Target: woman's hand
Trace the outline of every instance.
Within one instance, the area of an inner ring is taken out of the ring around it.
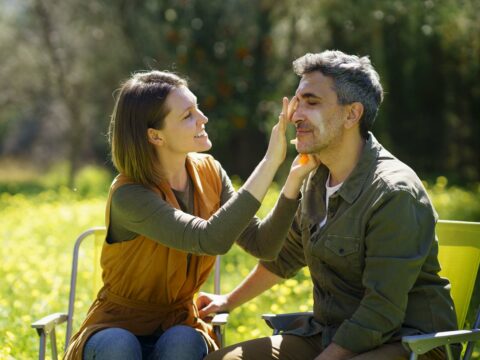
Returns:
[[[291,166],[289,174],[287,178],[284,186],[282,192],[284,196],[290,199],[295,199],[297,198],[304,180],[312,170],[316,168],[320,165],[320,161],[313,155],[309,154],[299,154],[294,160]]]
[[[289,178],[291,176],[303,182],[303,180],[307,177],[310,172],[319,166],[321,162],[314,155],[310,154],[298,154],[292,163],[289,174]]]
[[[289,103],[288,98],[284,96],[282,106],[282,111],[279,116],[277,124],[272,128],[272,130],[268,148],[265,157],[266,161],[271,161],[278,166],[285,160],[287,148],[286,131],[287,124],[291,118],[293,111],[293,104],[296,100],[295,96]]]

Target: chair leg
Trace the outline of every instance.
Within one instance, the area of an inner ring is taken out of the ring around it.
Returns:
[[[473,341],[469,342],[468,341],[467,345],[463,358],[464,360],[468,360],[471,359],[475,345],[475,342]],[[476,319],[473,327],[474,329],[478,329],[480,326],[480,307],[479,307],[476,314]]]
[[[45,359],[46,353],[45,355],[46,349],[46,336],[44,332],[43,331],[39,331],[40,342],[39,351],[39,360],[45,360]]]
[[[444,347],[446,352],[447,358],[448,360],[452,360],[454,359],[453,354],[451,348],[449,344],[446,344]]]
[[[220,348],[223,348],[225,345],[225,335],[224,326],[220,326],[217,325],[213,326],[213,330],[218,340]]]
[[[58,358],[57,348],[56,343],[56,337],[55,328],[53,328],[50,333],[50,339],[52,356],[52,360],[57,360]]]
[[[418,355],[413,352],[411,352],[409,359],[410,360],[416,360],[418,359]]]

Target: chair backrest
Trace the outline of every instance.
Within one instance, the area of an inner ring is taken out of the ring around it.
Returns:
[[[68,346],[72,333],[74,318],[74,313],[77,308],[76,303],[80,302],[86,310],[96,295],[101,286],[100,256],[101,250],[106,233],[105,227],[101,226],[88,229],[79,235],[75,242],[73,252],[69,300],[67,325],[66,330],[65,350]],[[77,283],[80,283],[82,290],[82,294],[78,294],[77,289]],[[82,261],[87,258],[89,261]],[[82,295],[80,300],[78,295]],[[87,239],[87,243],[83,241]],[[84,271],[86,267],[88,270]]]
[[[439,260],[442,268],[440,275],[449,279],[451,284],[451,294],[455,304],[458,323],[460,329],[464,328],[465,321],[472,296],[479,267],[480,261],[480,223],[453,221],[446,221],[444,220],[437,223],[436,231],[439,242]]]
[[[78,324],[74,324],[74,315],[75,311],[79,309],[78,303],[82,304],[81,308],[86,312],[91,303],[96,296],[102,284],[100,261],[101,249],[105,240],[106,230],[104,226],[90,228],[79,235],[75,242],[72,261],[68,315],[66,330],[65,350],[68,347],[73,328]],[[213,277],[206,286],[213,285],[213,292],[220,295],[220,279],[221,257],[217,255]],[[76,323],[80,324],[83,319],[79,319]]]

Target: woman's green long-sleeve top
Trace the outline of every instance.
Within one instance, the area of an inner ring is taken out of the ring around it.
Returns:
[[[108,242],[118,242],[131,240],[140,234],[159,242],[166,246],[195,254],[217,255],[226,253],[231,247],[235,241],[249,253],[256,257],[264,259],[274,259],[277,255],[281,248],[299,203],[298,199],[288,199],[281,195],[271,212],[262,220],[254,216],[261,204],[248,191],[242,190],[236,192],[224,169],[217,163],[222,181],[221,208],[207,220],[191,215],[193,211],[193,184],[189,178],[187,189],[183,192],[174,191],[182,210],[176,209],[151,190],[141,184],[126,184],[117,189],[112,196],[111,211],[111,220],[108,238]]]

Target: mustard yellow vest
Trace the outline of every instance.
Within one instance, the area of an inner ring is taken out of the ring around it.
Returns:
[[[100,330],[112,327],[118,327],[128,330],[136,335],[151,335],[179,324],[187,325],[199,330],[208,343],[210,350],[217,348],[211,327],[200,319],[193,298],[207,278],[215,262],[215,256],[204,256],[192,255],[187,269],[187,253],[164,246],[144,236],[139,235],[133,240],[111,244],[104,242],[101,258],[103,285],[89,311],[86,318],[78,332],[73,336],[65,357],[67,359],[82,359],[83,347],[90,336]],[[187,169],[194,185],[194,215],[207,220],[220,206],[222,183],[218,168],[211,156],[200,154],[188,154],[186,163]],[[168,183],[164,181],[153,189],[160,197],[176,208],[180,207]],[[113,192],[121,186],[132,182],[127,176],[120,174],[112,183],[106,208],[106,224],[108,229],[110,217],[110,206]]]

